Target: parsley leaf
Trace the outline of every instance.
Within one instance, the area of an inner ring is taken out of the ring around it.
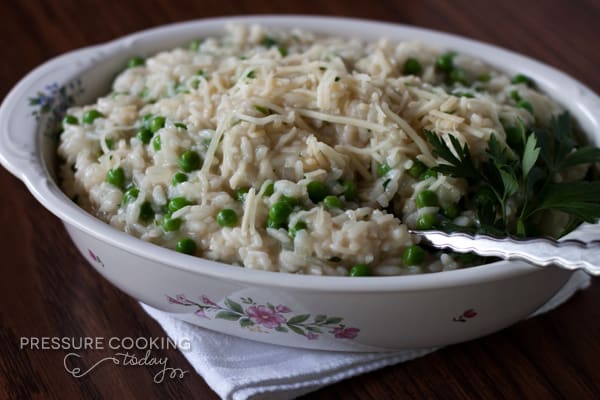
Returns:
[[[432,131],[424,131],[435,155],[444,161],[433,168],[440,173],[467,180],[469,184],[469,190],[462,201],[467,207],[476,211],[478,222],[474,232],[507,235],[515,234],[525,236],[537,232],[537,225],[543,213],[550,210],[559,211],[569,214],[570,219],[562,234],[566,234],[582,222],[594,222],[600,218],[600,181],[554,182],[560,172],[574,166],[591,163],[600,163],[600,149],[589,146],[576,147],[569,114],[565,112],[551,120],[550,126],[526,129],[520,121],[515,127],[506,129],[508,146],[503,145],[494,134],[490,136],[484,158],[476,163],[467,144],[462,145],[456,137],[451,135],[445,140]],[[442,221],[441,228],[451,230],[459,229],[448,221]]]
[[[468,180],[477,180],[481,179],[480,175],[474,164],[467,143],[463,147],[455,136],[449,135],[454,152],[448,147],[444,140],[435,133],[428,130],[423,130],[433,148],[435,155],[440,157],[450,164],[440,164],[435,167],[435,171],[458,178],[464,178]]]
[[[535,164],[539,156],[541,148],[537,147],[537,140],[534,134],[530,134],[526,142],[521,162],[522,174],[523,179],[525,179]]]

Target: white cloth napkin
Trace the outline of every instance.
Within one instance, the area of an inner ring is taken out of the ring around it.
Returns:
[[[149,306],[142,304],[143,309],[158,322],[169,336],[177,343],[184,338],[191,341],[190,351],[182,352],[194,369],[204,378],[207,383],[222,399],[233,400],[259,399],[282,400],[294,398],[347,378],[388,366],[417,358],[437,350],[436,348],[410,350],[387,353],[360,353],[332,352],[290,348],[260,343],[238,338],[204,329],[179,320]],[[591,278],[582,272],[577,272],[556,295],[531,316],[546,312],[562,304],[576,292],[589,286]]]

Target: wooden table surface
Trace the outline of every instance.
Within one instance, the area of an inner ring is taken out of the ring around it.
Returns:
[[[391,0],[351,2],[339,0],[312,0],[280,2],[254,1],[195,1],[155,0],[85,1],[66,0],[30,1],[0,1],[0,36],[2,52],[0,98],[27,72],[42,62],[69,50],[106,41],[139,30],[167,23],[206,17],[251,13],[301,13],[360,17],[422,26],[467,36],[518,51],[561,69],[600,93],[600,2],[596,0],[527,2],[514,0],[493,2],[428,0],[412,1]],[[0,282],[0,399],[40,398],[62,399],[79,398],[190,398],[213,399],[217,398],[200,376],[189,374],[183,379],[153,384],[153,369],[149,367],[101,367],[79,380],[68,375],[62,365],[66,351],[20,349],[21,337],[164,337],[160,327],[142,311],[137,303],[102,279],[75,250],[59,220],[38,204],[20,181],[0,167],[0,247],[3,273]],[[308,395],[305,399],[471,398],[600,399],[600,285],[596,279],[588,290],[578,294],[567,304],[549,314],[521,323],[485,338],[446,348],[424,358],[340,382]],[[187,370],[192,368],[176,349],[159,352],[169,358],[169,364]],[[109,350],[85,353],[95,360],[110,354]]]

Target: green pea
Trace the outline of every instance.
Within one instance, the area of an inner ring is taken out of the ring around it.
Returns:
[[[200,167],[201,163],[201,158],[199,154],[195,151],[191,150],[186,150],[179,158],[179,167],[185,172],[190,172],[196,170]]]
[[[168,203],[167,207],[168,209],[171,213],[175,212],[180,209],[191,204],[185,197],[176,197],[171,199]]]
[[[280,227],[284,225],[287,221],[290,215],[293,211],[293,206],[287,201],[283,200],[279,200],[272,205],[269,210],[268,219],[275,225]]]
[[[457,54],[454,52],[449,52],[444,54],[437,58],[435,64],[436,68],[440,70],[445,72],[449,72],[454,69],[454,58]]]
[[[327,195],[327,189],[325,184],[319,181],[312,181],[308,183],[307,188],[308,195],[311,201],[316,204],[323,200]]]
[[[459,68],[454,68],[449,72],[448,79],[449,83],[460,83],[465,84],[466,82],[466,76],[465,71]]]
[[[288,54],[288,50],[287,48],[282,46],[278,46],[278,50],[280,54],[282,57],[286,57]]]
[[[196,251],[197,246],[195,242],[191,239],[189,238],[185,238],[180,240],[176,243],[176,248],[174,249],[178,252],[190,255],[193,255]]]
[[[166,119],[162,116],[154,116],[150,121],[148,126],[151,132],[155,133],[159,130],[165,126]]]
[[[417,265],[421,264],[425,258],[425,252],[420,246],[416,245],[412,245],[405,249],[403,255],[403,259],[404,263],[408,266]]]
[[[147,201],[145,201],[145,202],[141,204],[140,209],[139,219],[146,222],[152,220],[154,217],[155,213],[154,211],[151,203]]]
[[[457,204],[455,203],[451,203],[442,209],[442,211],[443,215],[451,219],[454,219],[459,216],[460,212],[460,210]]]
[[[76,125],[78,124],[78,119],[74,116],[70,115],[66,115],[63,119],[63,124]]]
[[[180,228],[182,221],[180,218],[172,218],[172,216],[168,214],[163,217],[162,224],[163,229],[167,232],[174,231],[178,230]]]
[[[516,102],[517,102],[521,101],[521,97],[518,91],[516,90],[512,90],[510,93],[510,97]]]
[[[217,223],[222,227],[232,227],[236,225],[238,220],[238,217],[236,213],[233,209],[223,209],[218,212],[216,219]]]
[[[179,172],[175,174],[174,174],[172,178],[172,182],[173,186],[175,186],[180,183],[184,182],[188,180],[188,176],[185,173]]]
[[[337,196],[329,195],[324,198],[323,203],[327,209],[338,209],[342,207],[342,202]]]
[[[437,223],[437,217],[435,214],[427,213],[418,217],[416,221],[416,229],[421,230],[428,230],[433,228]]]
[[[188,45],[188,49],[191,51],[198,51],[201,43],[203,41],[199,40],[192,40]]]
[[[472,265],[473,265],[478,261],[482,258],[481,257],[475,253],[471,252],[467,253],[461,253],[453,254],[453,258],[460,264],[463,266]]]
[[[156,135],[153,139],[152,141],[152,145],[155,152],[160,151],[162,146],[161,141],[161,137],[160,135]]]
[[[416,179],[418,178],[427,170],[427,166],[425,164],[418,160],[414,160],[412,165],[408,171],[409,175]]]
[[[236,200],[243,203],[245,200],[249,191],[249,189],[248,187],[244,187],[236,190],[234,195]]]
[[[269,217],[267,220],[267,222],[266,226],[269,228],[278,229],[283,228],[287,225],[286,224],[285,222],[280,222],[276,221]]]
[[[143,127],[137,132],[136,137],[145,144],[148,144],[152,138],[153,134],[152,132],[149,128]]]
[[[104,115],[98,111],[94,109],[85,112],[82,117],[82,122],[85,124],[91,124],[93,123],[95,119],[104,117]]]
[[[412,58],[408,58],[404,64],[403,73],[405,75],[418,75],[422,72],[422,67],[420,63],[417,59],[410,57]]]
[[[125,183],[125,173],[122,167],[119,167],[108,170],[106,176],[106,181],[110,184],[118,188],[123,188],[123,187]]]
[[[384,163],[380,163],[377,167],[377,175],[380,177],[382,177],[386,175],[391,169],[391,168],[388,164]]]
[[[429,168],[424,172],[423,172],[419,178],[420,180],[424,180],[430,178],[437,178],[438,174],[434,169],[430,168]]]
[[[145,64],[145,59],[139,56],[135,56],[128,61],[127,66],[128,68],[132,68],[142,66]]]
[[[295,225],[294,226],[290,228],[288,232],[290,237],[295,238],[297,232],[301,230],[303,230],[307,228],[307,224],[303,221],[297,221]]]
[[[511,83],[516,84],[520,84],[522,83],[527,85],[528,86],[533,87],[534,85],[534,81],[529,77],[523,74],[517,74],[512,78]]]
[[[142,118],[142,122],[144,126],[148,127],[149,124],[153,117],[153,114],[149,113],[147,114],[145,114]]]
[[[489,82],[491,79],[491,74],[489,73],[483,73],[477,77],[477,80],[481,82]]]
[[[105,138],[105,143],[108,150],[113,150],[114,148],[114,140],[111,138]]]
[[[423,190],[417,194],[416,199],[416,204],[418,208],[429,207],[433,207],[438,205],[438,198],[436,193],[430,190]]]
[[[274,38],[267,36],[262,40],[261,44],[265,47],[268,48],[270,48],[278,44],[278,43]]]
[[[344,190],[343,193],[344,196],[347,201],[352,201],[356,199],[357,195],[357,190],[356,185],[353,181],[346,179],[344,179],[340,182]]]
[[[352,266],[349,272],[349,276],[356,277],[364,276],[368,276],[371,274],[369,266],[365,264],[357,264],[353,266]]]
[[[527,101],[523,100],[519,100],[517,103],[517,107],[522,108],[527,110],[531,113],[533,113],[533,108],[531,104]]]
[[[274,183],[271,181],[267,181],[265,182],[264,182],[261,188],[265,188],[263,190],[263,196],[268,197],[270,197],[274,192]]]
[[[132,187],[125,191],[123,197],[122,203],[124,206],[138,198],[139,193],[139,189],[136,187]]]

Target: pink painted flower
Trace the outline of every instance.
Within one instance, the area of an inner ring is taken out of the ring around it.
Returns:
[[[335,338],[342,339],[353,339],[357,336],[360,329],[351,327],[347,328],[342,325],[340,325],[332,330],[331,333],[334,334]]]
[[[306,338],[310,340],[314,340],[318,339],[319,335],[316,335],[318,334],[312,332],[308,332],[306,335]]]
[[[465,311],[464,310],[463,316],[466,318],[474,318],[478,313],[473,309],[469,309]]]
[[[275,310],[280,313],[287,313],[291,312],[291,309],[284,305],[280,305],[276,306]]]
[[[97,261],[97,257],[92,250],[88,249],[88,252],[91,258],[95,261]]]
[[[182,294],[178,294],[174,298],[170,296],[166,296],[169,303],[174,304],[185,305],[189,305],[193,304]]]
[[[272,329],[276,328],[286,321],[285,317],[266,307],[262,305],[258,306],[252,306],[247,308],[246,312],[249,318],[257,324],[261,325],[267,328]]]
[[[198,309],[195,313],[196,316],[201,318],[208,319],[210,318],[205,314],[205,313],[203,309]]]
[[[217,306],[217,304],[210,300],[207,296],[203,295],[201,298],[202,302],[205,304],[213,306]]]

